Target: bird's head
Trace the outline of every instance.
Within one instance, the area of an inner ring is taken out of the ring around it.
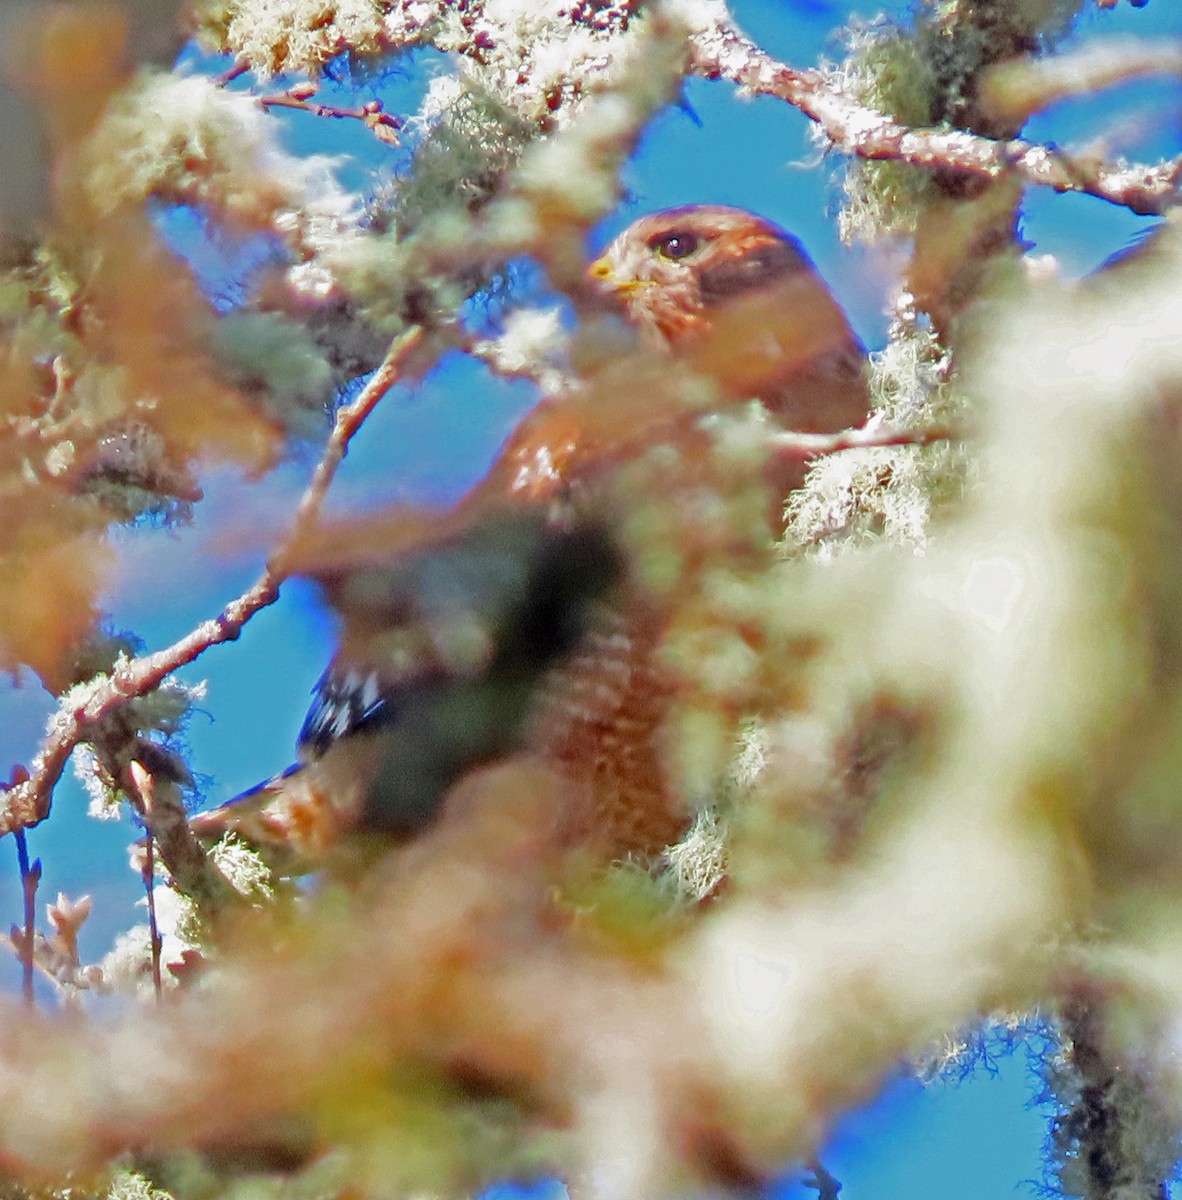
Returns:
[[[662,211],[640,218],[614,239],[589,269],[590,278],[618,297],[634,324],[671,344],[694,334],[724,306],[741,298],[764,295],[794,278],[816,278],[811,261],[795,239],[768,221],[739,209],[721,206],[695,205]]]
[[[619,338],[604,338],[577,396],[543,402],[519,425],[493,467],[486,492],[541,500],[554,497],[582,475],[626,461],[648,446],[667,442],[678,424],[739,401],[760,400],[771,417],[787,428],[821,433],[859,425],[865,420],[868,402],[862,349],[843,312],[797,241],[771,222],[743,210],[723,206],[693,205],[657,212],[638,219],[613,240],[587,270],[592,283],[615,303],[642,338],[638,352],[622,352]],[[669,355],[679,360],[670,371]]]
[[[805,427],[861,423],[866,400],[857,392],[863,352],[842,311],[797,240],[772,223],[746,211],[725,206],[695,205],[661,211],[638,219],[614,239],[588,270],[592,280],[621,303],[625,315],[650,345],[673,351],[696,371],[715,380],[725,398],[761,397],[776,406],[776,398],[800,380],[838,379],[842,393],[839,413],[823,399],[806,407]],[[789,407],[797,421],[800,407],[794,397]]]

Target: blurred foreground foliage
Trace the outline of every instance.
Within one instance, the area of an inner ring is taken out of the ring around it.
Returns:
[[[667,770],[694,804],[685,837],[651,863],[596,863],[547,837],[564,805],[563,781],[541,764],[508,760],[460,779],[437,826],[400,851],[299,892],[232,838],[201,865],[244,901],[219,911],[158,881],[153,889],[161,988],[153,989],[152,934],[133,929],[102,964],[81,964],[75,939],[90,903],[58,897],[46,933],[14,926],[9,945],[57,986],[62,1015],[6,1006],[0,1026],[0,1157],[7,1196],[146,1200],[226,1197],[465,1196],[500,1178],[563,1177],[572,1192],[622,1199],[756,1188],[787,1163],[807,1159],[839,1113],[863,1100],[901,1060],[956,1071],[985,1021],[1040,1032],[1042,1073],[1058,1107],[1047,1141],[1047,1186],[1070,1197],[1158,1198],[1174,1174],[1182,1119],[1182,632],[1182,228],[1169,212],[1139,247],[1082,284],[1024,260],[1019,225],[1028,173],[972,171],[911,150],[866,151],[885,119],[922,130],[1008,140],[1053,92],[1044,66],[1067,52],[1084,0],[918,0],[909,19],[847,30],[845,61],[801,76],[796,101],[842,113],[847,237],[910,239],[887,344],[869,357],[877,427],[916,433],[915,444],[852,447],[819,459],[787,501],[786,537],[758,566],[710,558],[713,530],[751,497],[707,496],[698,511],[659,491],[660,457],[614,462],[622,539],[638,574],[660,582],[673,560],[703,561],[660,647],[684,683],[669,707]],[[40,130],[42,193],[0,188],[5,237],[0,294],[0,667],[31,670],[64,702],[46,744],[73,720],[71,749],[102,813],[126,800],[152,820],[181,809],[193,776],[177,741],[195,694],[160,677],[140,688],[141,646],[104,626],[98,599],[113,567],[112,526],[200,519],[201,472],[226,463],[255,478],[327,430],[340,386],[379,364],[392,337],[421,336],[401,365],[412,382],[454,347],[546,391],[592,379],[605,433],[618,437],[654,395],[701,396],[702,380],[667,377],[582,292],[587,232],[619,199],[618,168],[696,63],[757,63],[716,0],[555,4],[506,0],[201,0],[190,26],[228,68],[220,78],[141,65],[164,53],[137,40],[145,6],[66,1],[5,16],[6,105]],[[279,105],[361,122],[403,165],[365,198],[345,191],[326,162],[282,149],[268,111]],[[159,213],[179,204],[236,244],[266,247],[239,301],[211,300],[160,237]],[[735,478],[756,478],[772,451],[756,407],[713,417],[714,451]],[[383,114],[382,74],[424,47],[448,56],[416,114]],[[573,306],[572,329],[516,300],[505,264],[528,256]],[[376,98],[354,110],[318,112],[316,81],[344,56]],[[55,777],[30,746],[31,779],[48,776],[39,810],[19,807],[26,776],[11,779],[5,833],[45,817]],[[508,311],[491,336],[464,328],[465,302],[494,289]],[[114,989],[142,997],[115,1020],[84,1016],[84,993]],[[1144,58],[1114,46],[1104,80],[1143,70]]]

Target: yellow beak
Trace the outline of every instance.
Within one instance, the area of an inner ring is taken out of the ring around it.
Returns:
[[[619,293],[627,293],[647,285],[653,281],[631,278],[621,279],[613,273],[611,264],[606,256],[601,256],[590,264],[587,269],[587,275],[593,280],[610,288]]]
[[[587,269],[587,273],[589,277],[599,282],[612,284],[612,275],[610,263],[607,258],[604,256],[597,259],[590,264]]]

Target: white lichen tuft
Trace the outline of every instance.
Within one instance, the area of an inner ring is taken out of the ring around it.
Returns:
[[[170,677],[158,687],[133,701],[135,717],[141,726],[168,735],[179,733],[194,706],[205,700],[207,689],[206,680],[185,683]]]
[[[260,855],[233,834],[228,834],[209,850],[209,858],[234,889],[245,898],[264,901],[273,899],[275,894],[274,876]]]
[[[471,85],[486,90],[528,122],[551,121],[561,127],[571,119],[583,96],[609,85],[632,39],[625,38],[623,21],[607,21],[592,24],[571,22],[567,5],[560,0],[486,0],[473,34],[484,39],[487,46],[479,61],[466,60],[464,67]]]
[[[405,130],[409,136],[422,136],[454,110],[465,90],[463,79],[453,71],[434,75],[429,82],[423,99],[417,112],[406,121]]]
[[[700,809],[688,831],[677,843],[667,848],[662,857],[678,896],[695,903],[710,895],[716,890],[728,873],[732,822],[763,775],[769,760],[770,739],[768,729],[762,720],[752,717],[740,721],[737,748],[729,763],[729,770],[715,802]]]
[[[493,365],[496,370],[508,375],[525,375],[535,380],[546,393],[558,393],[568,381],[563,367],[569,339],[561,324],[561,311],[557,308],[542,309],[517,309],[507,315],[500,336],[479,342],[475,348],[477,355]]]
[[[162,981],[166,987],[177,986],[178,978],[169,966],[183,964],[189,954],[205,951],[208,931],[200,911],[190,898],[163,883],[153,886],[153,900],[161,946]],[[99,965],[104,979],[115,990],[146,999],[153,993],[151,942],[149,924],[139,924],[119,936],[112,949]],[[230,833],[208,851],[214,866],[240,895],[257,905],[266,905],[275,898],[274,877],[260,856]],[[146,898],[136,902],[141,908],[147,908]],[[133,857],[133,869],[140,869]]]
[[[739,749],[732,765],[732,773],[734,785],[740,792],[748,790],[755,785],[763,773],[768,761],[770,744],[769,733],[763,722],[754,718],[750,718],[741,723],[739,734]]]
[[[252,0],[249,4],[238,5],[226,28],[225,43],[227,50],[249,61],[253,69],[263,77],[290,72],[316,75],[326,63],[347,47],[356,53],[372,53],[378,50],[383,32],[383,5],[377,0],[264,0]]]
[[[173,1200],[171,1193],[157,1187],[148,1179],[137,1172],[127,1169],[120,1169],[111,1177],[105,1200]],[[67,1192],[62,1194],[63,1200],[71,1194]]]
[[[156,884],[153,889],[157,926],[161,939],[160,961],[162,982],[165,987],[176,987],[179,981],[168,966],[183,963],[186,952],[196,950],[201,942],[201,923],[194,902],[164,884]],[[104,979],[114,990],[143,999],[149,998],[154,990],[150,926],[140,923],[118,936],[112,949],[99,964]],[[138,906],[147,908],[146,898],[137,902]]]
[[[87,815],[94,819],[106,821],[119,819],[121,815],[119,791],[112,786],[108,777],[102,770],[92,749],[87,746],[81,745],[76,747],[71,758],[73,773],[88,797]]]
[[[125,208],[136,208],[148,197],[207,208],[248,229],[269,231],[281,237],[296,264],[293,283],[323,292],[325,281],[308,279],[313,263],[325,274],[326,254],[359,235],[360,198],[344,190],[335,179],[332,162],[323,156],[297,157],[289,154],[276,142],[276,127],[252,98],[221,89],[209,78],[147,74],[120,95],[94,131],[83,164],[84,190],[100,216],[108,217]]]
[[[685,23],[688,28],[696,33],[706,33],[730,22],[730,13],[724,0],[672,0],[664,7]]]
[[[663,856],[675,884],[678,895],[694,902],[700,901],[711,894],[726,876],[729,855],[727,846],[728,822],[711,806],[699,812],[692,826],[680,841],[667,849]]]
[[[932,512],[960,496],[968,464],[963,452],[950,443],[923,448],[907,446],[848,450],[819,459],[813,464],[804,486],[793,493],[788,502],[786,547],[794,552],[803,546],[824,560],[855,547],[872,544],[884,539],[922,553],[926,545]],[[953,423],[965,406],[948,384],[949,360],[931,331],[911,323],[897,324],[884,350],[869,355],[870,384],[874,411],[870,425],[916,431],[933,424]]]

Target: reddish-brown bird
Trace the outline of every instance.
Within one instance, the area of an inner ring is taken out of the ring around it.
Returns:
[[[505,554],[480,542],[500,537],[497,518],[482,532],[488,511],[521,505],[585,540],[585,515],[632,516],[649,504],[683,514],[673,552],[679,569],[655,588],[643,563],[633,563],[602,606],[603,562],[574,575],[567,598],[572,615],[595,614],[556,666],[552,648],[514,681],[528,680],[529,694],[513,691],[512,717],[464,742],[473,746],[436,768],[431,745],[406,746],[405,713],[415,714],[415,739],[429,738],[438,721],[422,719],[423,704],[454,708],[480,721],[507,658],[493,644],[508,629],[530,637],[516,614],[530,608],[517,593],[509,604],[499,583],[490,601],[468,567],[469,602],[456,604],[449,589],[386,606],[387,625],[350,639],[349,599],[342,601],[347,643],[320,683],[299,740],[301,766],[192,823],[203,838],[233,829],[251,841],[293,853],[300,865],[316,859],[343,828],[376,827],[407,834],[430,819],[450,784],[472,766],[516,753],[540,758],[569,780],[563,837],[607,857],[654,854],[680,834],[690,815],[666,768],[666,717],[685,682],[662,664],[658,651],[665,630],[704,566],[755,566],[769,550],[786,494],[803,479],[804,458],[769,452],[745,478],[717,454],[711,420],[745,402],[759,402],[770,428],[824,433],[863,424],[868,404],[861,347],[836,302],[796,240],[750,212],[717,206],[691,206],[648,215],[629,226],[588,269],[596,286],[619,302],[641,345],[598,365],[573,395],[543,400],[510,436],[487,477],[447,520],[448,531],[438,546],[394,567],[402,586],[440,574],[430,563],[485,557],[502,577],[513,554],[539,559],[529,537]],[[478,646],[470,661],[448,665],[449,626],[457,644]],[[433,777],[431,797],[411,780],[427,769]],[[376,576],[362,589],[372,614]]]
[[[611,617],[588,633],[570,658],[544,677],[530,729],[534,746],[562,765],[572,784],[567,810],[567,838],[610,856],[657,853],[685,830],[691,798],[680,796],[672,780],[669,717],[672,704],[694,684],[663,664],[658,648],[681,604],[693,601],[703,568],[758,569],[780,529],[785,497],[804,479],[804,456],[770,452],[745,476],[736,476],[734,460],[719,454],[710,420],[746,401],[758,400],[770,429],[829,433],[864,423],[868,409],[863,350],[839,306],[796,240],[751,212],[720,206],[689,206],[648,215],[630,225],[589,268],[589,275],[621,304],[648,353],[611,365],[581,396],[540,405],[508,442],[500,457],[501,484],[545,494],[547,485],[607,492],[619,515],[672,513],[678,571],[666,574],[659,592],[635,579]]]
[[[833,432],[863,424],[868,410],[863,351],[843,312],[796,239],[760,217],[731,207],[698,205],[666,210],[639,219],[618,236],[589,268],[590,278],[620,305],[648,352],[610,365],[581,394],[541,401],[507,441],[488,479],[499,488],[541,494],[672,439],[689,449],[700,417],[743,400],[759,400],[777,427],[802,432]],[[801,479],[801,460],[779,459],[781,498]],[[681,376],[670,376],[670,365],[697,378],[698,392]]]

